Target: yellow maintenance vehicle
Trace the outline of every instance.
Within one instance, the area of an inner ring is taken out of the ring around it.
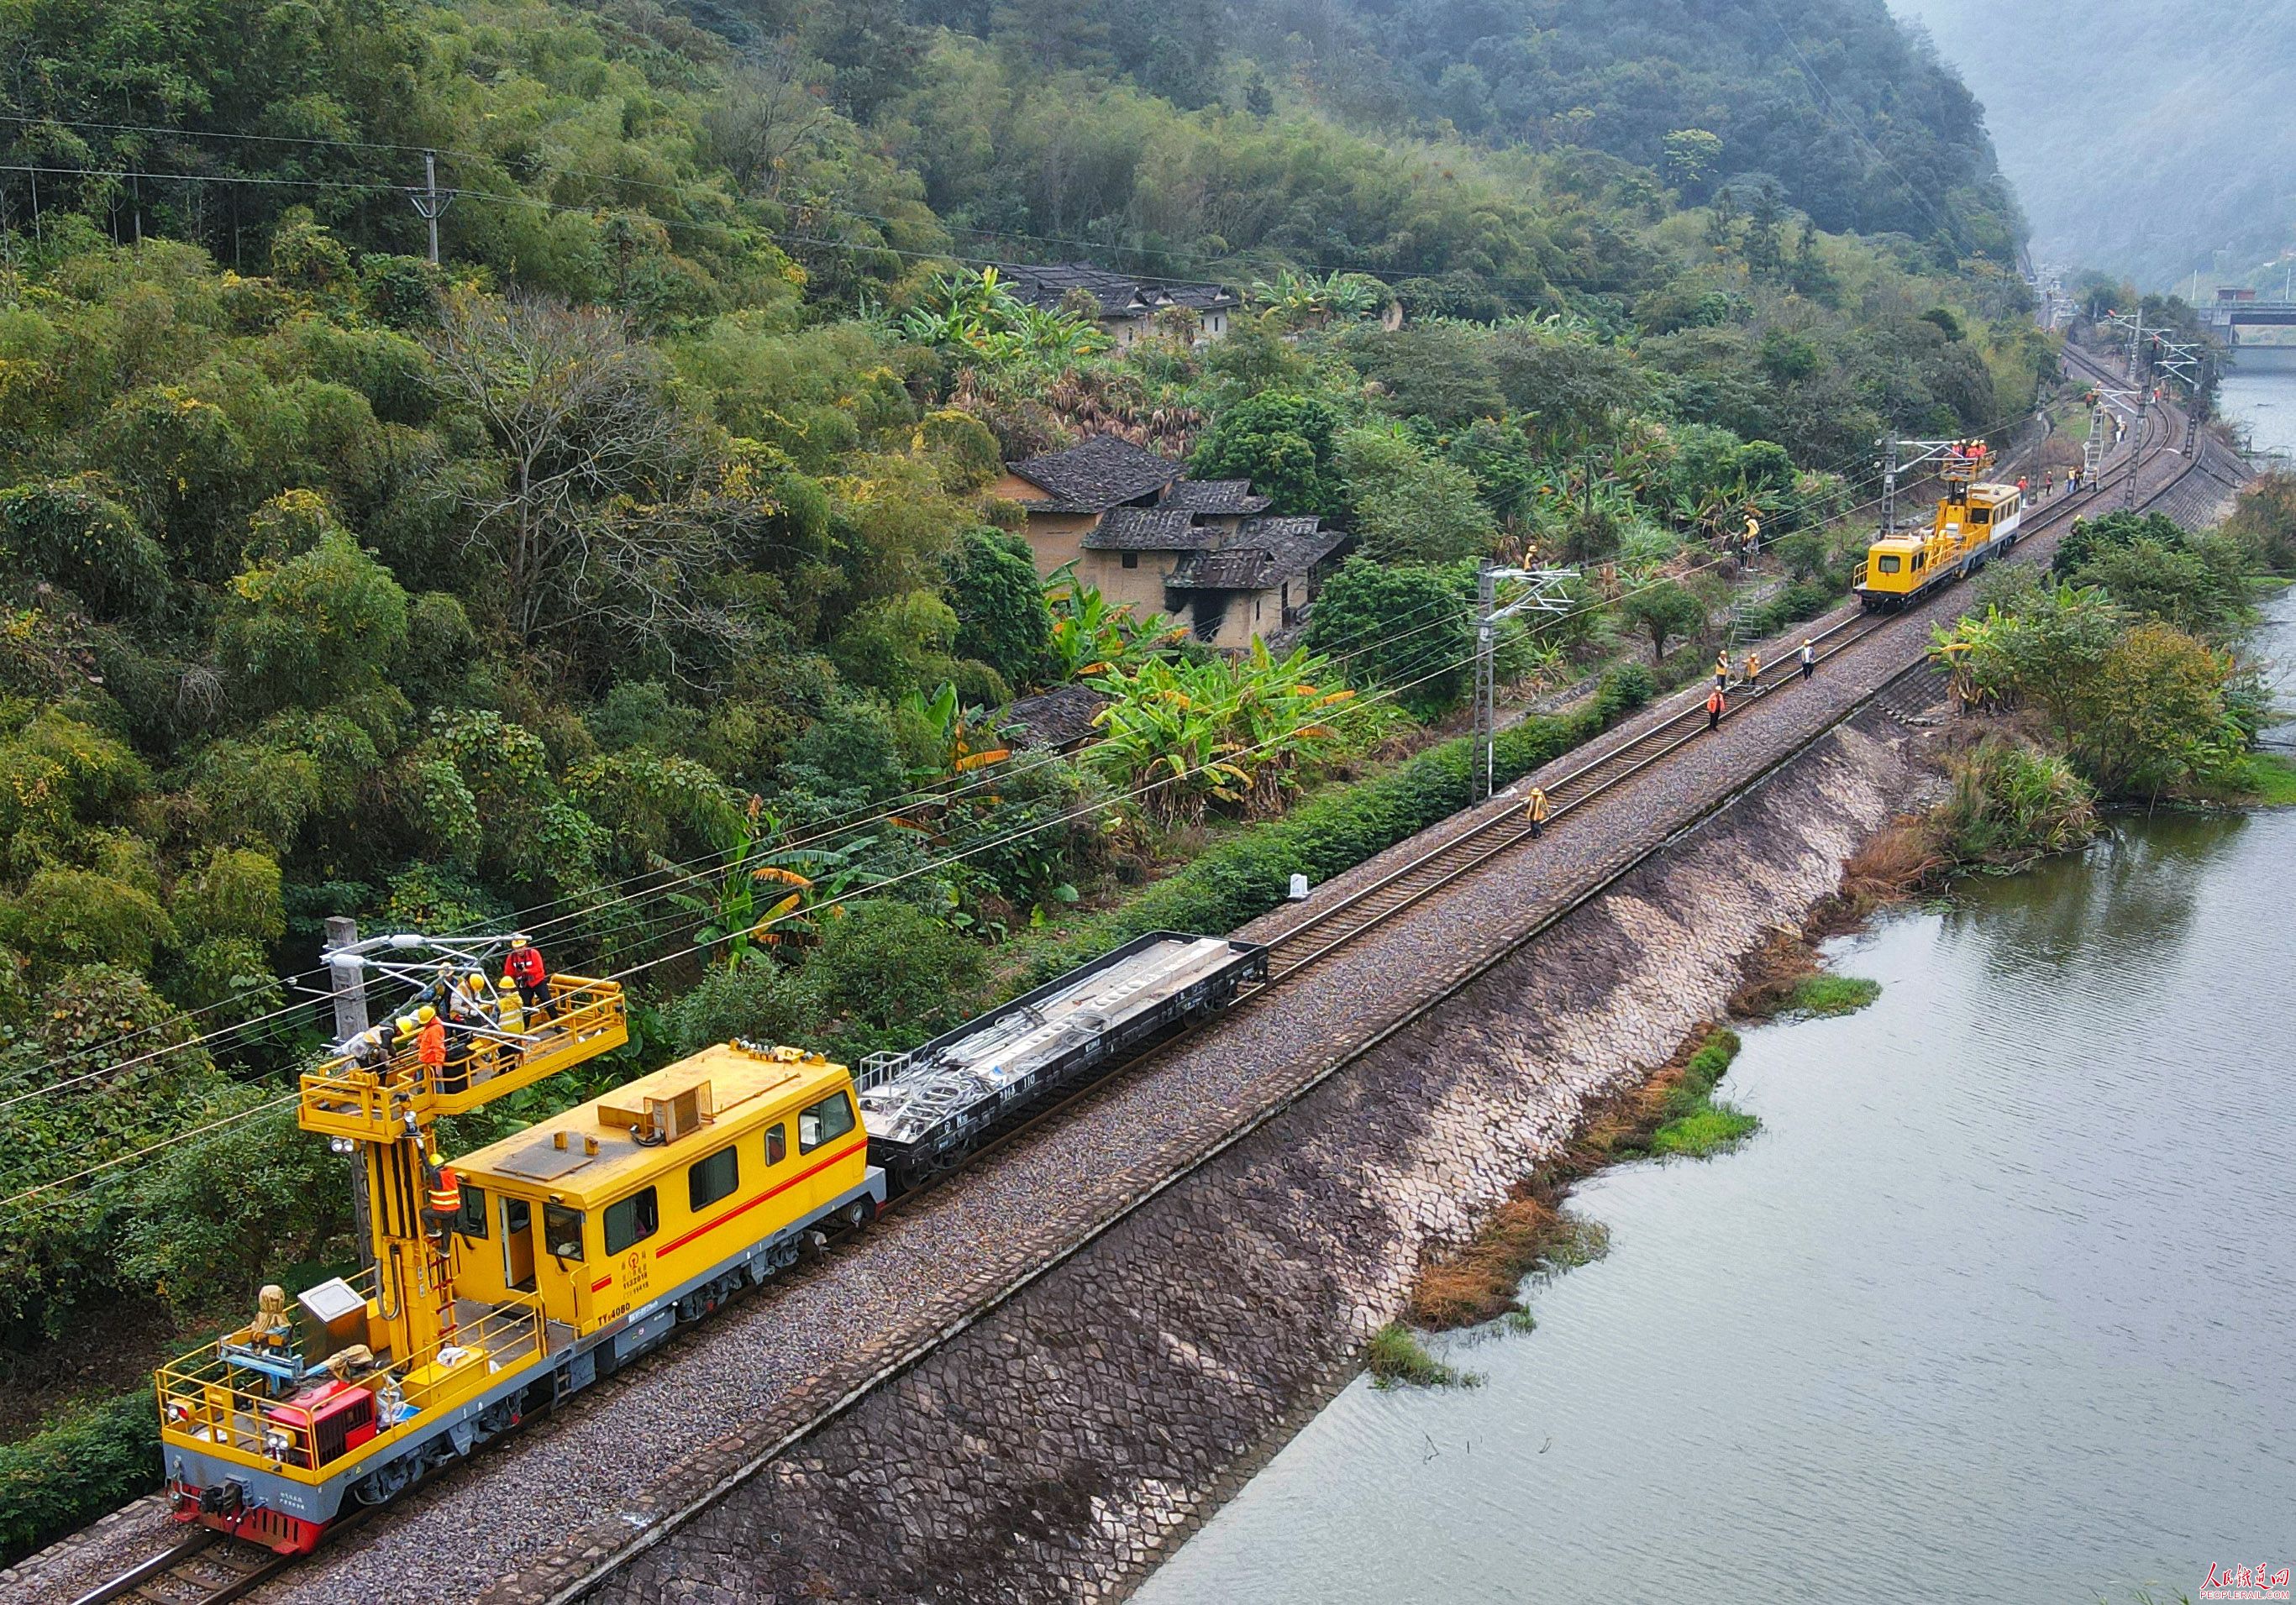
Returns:
[[[1987,481],[1981,477],[1992,463],[1991,453],[1982,439],[1903,443],[1920,453],[1906,463],[1891,462],[1890,480],[1902,470],[1934,461],[1943,490],[1927,528],[1902,531],[1888,526],[1872,545],[1852,586],[1865,611],[1898,611],[1945,585],[1976,572],[1994,557],[2013,546],[2020,532],[2024,497],[2017,485]]]

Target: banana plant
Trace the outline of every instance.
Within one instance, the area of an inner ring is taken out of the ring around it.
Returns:
[[[953,683],[943,683],[934,692],[909,692],[896,707],[897,724],[926,749],[924,760],[910,766],[906,779],[919,800],[890,823],[939,839],[944,834],[943,823],[961,795],[975,806],[993,806],[1001,800],[993,791],[983,793],[970,777],[993,769],[1013,757],[1010,749],[980,738],[980,709],[964,707]]]
[[[1056,681],[1063,683],[1085,678],[1170,649],[1185,637],[1185,630],[1160,611],[1135,619],[1129,603],[1111,605],[1100,589],[1078,579],[1071,565],[1057,571],[1045,582],[1045,595],[1054,622],[1048,647]]]
[[[783,823],[754,795],[718,847],[726,861],[715,881],[701,891],[671,890],[668,901],[700,919],[693,941],[702,948],[724,945],[726,969],[770,962],[774,950],[817,938],[821,915],[840,910],[841,901],[866,879],[857,861],[877,839],[861,838],[826,847],[777,847],[786,835]],[[657,868],[675,870],[666,860],[657,860]]]
[[[1056,366],[1107,350],[1112,343],[1091,319],[1070,312],[1040,310],[1013,296],[992,265],[975,274],[960,271],[938,276],[928,290],[924,305],[906,314],[898,325],[906,337],[916,342],[961,351],[995,366],[1027,359]]]
[[[1089,762],[1107,777],[1137,794],[1142,812],[1165,825],[1198,823],[1216,804],[1246,815],[1280,812],[1306,755],[1340,733],[1327,721],[1331,711],[1353,699],[1352,691],[1320,689],[1331,665],[1300,649],[1278,663],[1260,643],[1247,658],[1193,662],[1151,659],[1132,670],[1109,669],[1094,681],[1112,700],[1096,717],[1104,735],[1090,750]]]

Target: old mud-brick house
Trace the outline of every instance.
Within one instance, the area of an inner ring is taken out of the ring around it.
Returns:
[[[1079,293],[1092,299],[1095,323],[1121,348],[1149,336],[1159,314],[1175,308],[1193,314],[1196,339],[1206,343],[1224,339],[1242,300],[1235,291],[1218,283],[1158,279],[1120,273],[1082,261],[1050,266],[1000,264],[997,271],[1007,290],[1021,300],[1043,311],[1059,310]]]
[[[1011,463],[992,493],[1021,505],[1039,573],[1048,577],[1067,567],[1113,604],[1128,604],[1138,617],[1167,612],[1200,641],[1226,650],[1247,650],[1254,638],[1275,639],[1300,626],[1324,577],[1351,545],[1351,537],[1313,517],[1268,515],[1269,502],[1243,480],[1190,481],[1178,463],[1115,436],[1103,434],[1070,448]]]

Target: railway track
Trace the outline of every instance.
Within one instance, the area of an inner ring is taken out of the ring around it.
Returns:
[[[1512,809],[1485,820],[1316,913],[1271,940],[1267,979],[1241,993],[1233,1007],[1242,1007],[1274,995],[1283,983],[1431,897],[1532,842],[1535,834],[1518,811]],[[1589,758],[1546,788],[1551,807],[1544,830],[1670,757],[1705,732],[1702,697],[1676,714]],[[2164,408],[2149,409],[2138,444],[2114,467],[2105,468],[2094,489],[2062,496],[2035,515],[2023,540],[2052,532],[2082,513],[2112,512],[2125,495],[2126,480],[2177,436]],[[1009,1124],[991,1129],[963,1159],[968,1165],[1055,1120],[1114,1077],[1152,1057],[1166,1044],[1160,1043],[1016,1110]],[[1871,615],[1856,610],[1808,628],[1820,665],[1854,649],[1867,637],[1898,619],[1938,608],[1956,589],[1949,587],[1934,599],[1898,614]],[[1800,678],[1799,665],[1789,658],[1765,666],[1756,685],[1736,683],[1731,692],[1734,717],[1752,702],[1785,691]],[[2202,449],[2167,481],[2141,496],[2156,501],[2203,466],[2208,454]],[[2069,347],[2068,357],[2098,381],[2108,377],[2102,368]],[[885,1207],[888,1213],[910,1207],[930,1186],[896,1197]]]
[[[1531,842],[1534,833],[1518,810],[1511,808],[1486,819],[1316,913],[1271,941],[1269,978],[1238,996],[1239,1009],[1275,995],[1287,981],[1440,891]],[[226,1605],[269,1582],[298,1560],[201,1532],[76,1599],[73,1605],[132,1599],[155,1605]],[[1589,758],[1547,787],[1551,810],[1545,828],[1553,829],[1568,815],[1669,757],[1705,732],[1702,699],[1685,700],[1685,707]],[[2026,538],[2049,532],[2083,513],[2117,509],[2129,475],[2141,474],[2146,456],[2174,438],[2161,409],[2150,412],[2143,437],[2118,468],[2104,469],[2095,488],[2059,500],[2034,518]],[[967,1157],[975,1159],[1020,1140],[1062,1115],[1167,1044],[1161,1043],[1020,1110],[1012,1125],[994,1130]],[[1894,615],[1853,613],[1808,628],[1821,664],[1853,650],[1873,634],[1900,618],[1934,610],[1953,588],[1939,598]],[[1734,717],[1754,701],[1789,692],[1800,672],[1791,658],[1767,666],[1754,686],[1734,686]],[[2198,449],[2169,479],[2147,491],[2140,481],[2140,505],[2158,500],[2202,468],[2209,454]],[[909,1207],[930,1188],[898,1196],[886,1206],[888,1213]],[[859,1236],[849,1229],[824,1246],[834,1255]],[[2068,349],[2069,357],[2096,378],[2107,377],[2100,367]],[[790,1437],[792,1442],[838,1413],[841,1405]],[[329,1538],[369,1516],[363,1511],[340,1523]]]
[[[149,1605],[227,1605],[287,1569],[299,1556],[277,1554],[201,1529],[178,1544],[75,1600],[72,1605],[102,1605],[113,1601],[145,1601]]]
[[[1284,980],[1335,953],[1414,905],[1535,839],[1538,832],[1512,809],[1479,823],[1315,913],[1272,941],[1269,980],[1248,997],[1264,996]],[[1546,787],[1551,809],[1545,828],[1551,829],[1573,811],[1671,756],[1705,732],[1703,708],[1694,704],[1589,759]],[[2063,498],[2036,515],[2028,528],[2031,535],[2048,534],[2083,512],[2111,511],[2125,495],[2128,479],[2142,473],[2146,453],[2169,443],[2177,432],[2162,409],[2151,409],[2138,443],[2118,470],[2105,471],[2094,489]],[[1875,615],[1851,613],[1810,633],[1821,663],[1853,650],[1866,638],[1906,614]],[[1787,659],[1765,666],[1756,683],[1736,683],[1732,717],[1738,717],[1750,703],[1785,690],[1800,677],[1798,663]],[[2208,454],[2201,449],[2166,482],[2143,495],[2155,501],[2203,467]],[[1936,609],[1954,594],[1953,587],[1906,613],[1918,614]]]

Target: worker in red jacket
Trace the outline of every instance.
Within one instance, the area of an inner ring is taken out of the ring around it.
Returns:
[[[504,974],[516,985],[529,1028],[543,1017],[548,1000],[548,972],[544,960],[528,935],[521,933],[513,935],[512,948],[504,960]]]

